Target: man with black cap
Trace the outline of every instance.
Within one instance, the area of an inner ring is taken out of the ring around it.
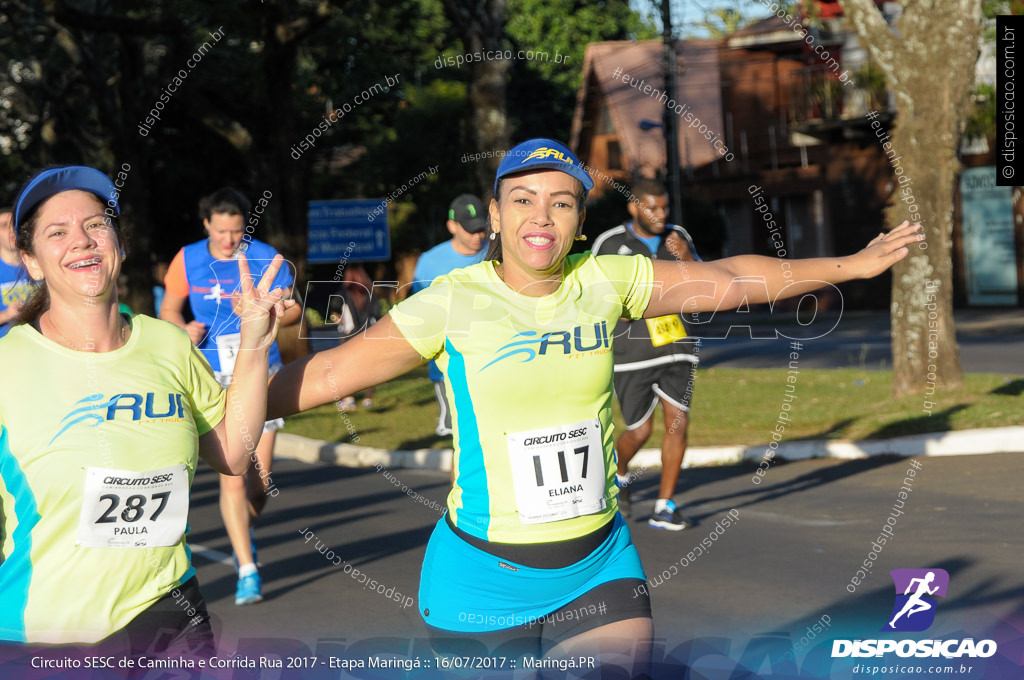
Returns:
[[[462,194],[453,200],[449,207],[446,227],[453,237],[419,256],[415,269],[412,287],[413,294],[429,286],[434,279],[455,269],[475,264],[483,260],[486,253],[485,243],[486,211],[480,199],[474,195]],[[452,434],[451,416],[445,393],[444,377],[432,360],[429,364],[430,377],[433,382],[440,409],[438,424],[435,431],[438,436],[448,436]]]

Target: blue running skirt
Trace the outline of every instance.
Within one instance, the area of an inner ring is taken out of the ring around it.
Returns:
[[[555,611],[599,585],[619,579],[646,579],[637,550],[632,543],[628,528],[620,514],[616,513],[611,533],[597,549],[581,561],[567,567],[555,569],[538,569],[501,559],[466,542],[454,533],[444,517],[437,523],[428,544],[422,568],[419,595],[420,612],[427,625],[447,631],[470,633],[488,632],[525,625]]]

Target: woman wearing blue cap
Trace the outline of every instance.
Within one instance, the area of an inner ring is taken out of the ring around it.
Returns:
[[[116,655],[159,654],[190,656],[212,652],[212,632],[185,540],[189,492],[199,455],[221,473],[242,474],[265,418],[268,349],[286,305],[268,288],[281,263],[279,257],[255,287],[250,276],[241,301],[246,313],[235,380],[226,393],[184,331],[151,317],[119,315],[116,283],[125,254],[116,189],[107,175],[89,167],[69,166],[40,171],[22,187],[15,206],[16,241],[27,272],[40,285],[19,316],[19,323],[0,342],[0,361],[6,368],[0,399],[0,641],[34,644],[100,644],[104,653]]]
[[[619,317],[637,318],[725,308],[797,295],[837,282],[875,276],[906,255],[919,227],[903,225],[851,257],[792,260],[784,270],[775,258],[744,256],[709,262],[657,262],[641,256],[567,255],[575,239],[581,238],[585,199],[594,182],[570,150],[553,140],[535,139],[513,148],[499,166],[489,210],[491,249],[485,262],[451,272],[401,303],[360,338],[287,367],[272,380],[268,404],[271,417],[308,409],[364,387],[386,381],[433,358],[444,373],[452,405],[455,434],[454,479],[445,517],[439,521],[426,548],[418,604],[438,653],[465,653],[478,644],[536,654],[597,656],[604,663],[623,663],[632,677],[646,674],[652,629],[649,599],[633,590],[646,578],[617,505],[611,416],[613,363],[610,333]],[[764,284],[751,285],[740,277],[762,277]]]

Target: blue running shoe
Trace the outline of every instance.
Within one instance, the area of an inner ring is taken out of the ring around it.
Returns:
[[[235,601],[235,605],[246,605],[258,603],[263,600],[261,589],[262,583],[258,572],[238,579],[236,590]]]

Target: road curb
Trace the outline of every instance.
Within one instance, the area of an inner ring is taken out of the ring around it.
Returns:
[[[682,468],[738,464],[744,462],[759,462],[767,453],[774,452],[773,458],[791,461],[815,458],[861,459],[879,455],[918,456],[977,455],[995,453],[1024,453],[1024,426],[933,433],[881,440],[813,440],[780,442],[774,450],[769,445],[743,446],[688,447]],[[451,470],[453,449],[386,450],[347,444],[330,443],[287,433],[278,433],[274,453],[276,457],[348,467],[374,467]],[[630,469],[660,468],[660,449],[642,449],[630,463]]]
[[[977,455],[995,453],[1024,453],[1024,427],[1007,427],[1005,428],[977,429],[925,434],[880,440],[813,440],[780,442],[774,450],[767,443],[755,446],[691,447],[686,450],[683,468],[733,464],[761,461],[768,454],[774,451],[774,458],[791,461],[815,458],[860,459],[881,455],[916,456],[936,456]],[[629,467],[660,467],[660,451],[656,449],[643,449],[635,456]]]
[[[390,468],[412,468],[450,470],[453,450],[447,449],[387,450],[340,443],[331,443],[297,435],[279,432],[275,442],[274,453],[275,457],[287,458],[309,463],[322,463],[347,467],[375,467],[379,465]]]

